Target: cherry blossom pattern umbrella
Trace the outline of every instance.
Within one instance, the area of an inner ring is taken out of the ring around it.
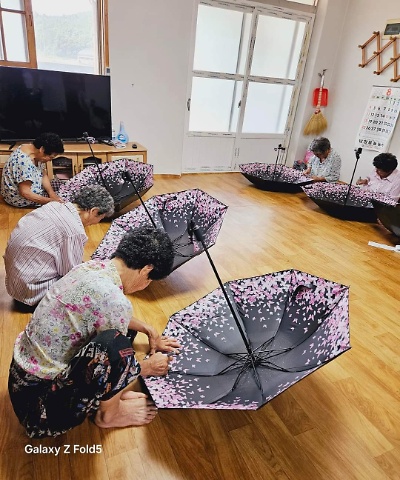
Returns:
[[[312,183],[312,179],[302,174],[302,172],[288,167],[284,165],[256,163],[239,164],[239,167],[242,174],[252,183],[257,187],[263,190],[292,193],[301,192],[301,187],[310,183]]]
[[[168,193],[151,197],[140,206],[112,221],[111,225],[105,236],[92,256],[93,259],[108,259],[112,256],[124,234],[140,226],[151,224],[164,230],[170,237],[173,242],[175,251],[174,270],[191,259],[204,251],[202,244],[193,236],[193,228],[199,228],[205,239],[205,244],[207,248],[215,244],[218,235],[226,212],[228,207],[207,193],[199,189],[191,189],[173,193]]]
[[[376,214],[371,200],[376,200],[388,205],[393,205],[397,202],[390,197],[384,194],[370,191],[358,186],[334,183],[316,182],[316,183],[302,187],[307,196],[312,200],[323,210],[332,216],[345,220],[351,220],[365,222],[376,222]]]
[[[376,216],[382,225],[391,232],[398,237],[400,237],[400,203],[394,206],[393,205],[389,205],[373,199],[371,202],[374,208]]]
[[[63,184],[58,191],[59,196],[68,201],[72,200],[77,191],[83,186],[97,184],[104,186],[110,193],[114,200],[116,213],[121,210],[147,192],[153,185],[153,165],[135,161],[125,158],[99,164],[97,162],[85,168],[79,173]]]
[[[233,311],[229,306],[221,286],[189,306],[171,316],[163,334],[176,337],[181,344],[180,353],[173,358],[169,372],[165,377],[146,377],[143,381],[158,408],[243,409],[256,410],[296,383],[350,348],[348,308],[348,287],[298,270],[287,270],[228,282],[224,286],[234,305]],[[239,320],[235,319],[234,310],[238,311]]]

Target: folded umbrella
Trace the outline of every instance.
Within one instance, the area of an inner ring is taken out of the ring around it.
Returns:
[[[68,201],[72,199],[77,191],[83,186],[97,184],[104,186],[110,193],[114,200],[116,213],[121,210],[147,192],[153,185],[153,165],[135,161],[125,158],[99,164],[97,162],[85,168],[79,173],[63,184],[58,191],[59,196]]]
[[[116,249],[123,235],[139,226],[151,224],[164,230],[173,241],[175,253],[173,270],[204,251],[202,244],[194,237],[193,228],[198,228],[203,234],[207,248],[214,245],[220,230],[226,212],[228,207],[202,190],[196,189],[191,189],[179,192],[162,194],[152,197],[141,205],[129,212],[112,221],[111,225],[105,236],[92,256],[93,259],[109,259]]]
[[[171,316],[163,334],[176,337],[182,345],[180,353],[173,358],[169,372],[165,377],[144,377],[145,385],[158,408],[250,409],[257,409],[306,376],[335,358],[350,348],[348,309],[348,287],[298,270],[286,270],[260,276],[230,281],[189,306]],[[226,293],[231,300],[227,301]]]
[[[391,206],[397,203],[394,199],[384,194],[370,191],[359,186],[322,182],[318,182],[313,184],[302,187],[307,196],[317,204],[320,208],[336,218],[365,222],[376,222],[376,214],[371,200],[377,200]]]

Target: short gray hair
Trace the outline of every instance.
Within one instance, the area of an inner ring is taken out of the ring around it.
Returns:
[[[80,209],[85,210],[89,210],[96,207],[99,211],[100,216],[101,215],[105,214],[106,218],[114,214],[114,201],[111,195],[103,186],[97,185],[88,185],[82,187],[74,196],[71,201],[79,206]]]
[[[320,137],[315,139],[314,139],[312,143],[311,142],[310,150],[314,153],[324,153],[332,148],[329,140],[325,137]]]

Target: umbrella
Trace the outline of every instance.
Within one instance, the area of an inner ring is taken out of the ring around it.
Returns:
[[[254,277],[230,281],[189,306],[171,316],[163,334],[176,337],[182,346],[178,355],[173,358],[169,372],[165,377],[146,377],[144,383],[158,408],[251,409],[257,409],[306,376],[335,358],[350,348],[348,310],[348,287],[298,270],[285,270]],[[227,302],[225,294],[232,300]]]
[[[377,200],[389,205],[396,204],[395,200],[384,194],[367,190],[359,186],[321,182],[316,183],[303,187],[303,191],[322,209],[332,216],[345,220],[352,220],[366,222],[376,222],[376,214],[372,204],[372,200]]]
[[[395,235],[400,237],[400,202],[396,205],[389,205],[376,200],[371,200],[376,214],[378,219],[382,224],[385,227]]]
[[[301,171],[282,165],[278,165],[257,163],[250,163],[248,164],[240,164],[239,167],[243,175],[251,182],[260,189],[265,190],[279,192],[295,193],[300,192],[302,186],[312,183],[312,180],[308,177],[303,175]]]
[[[137,227],[151,223],[156,227],[163,229],[170,237],[174,243],[175,257],[173,269],[175,269],[190,259],[204,251],[202,244],[193,235],[193,228],[199,228],[204,236],[207,248],[214,245],[222,224],[223,219],[228,207],[202,190],[196,189],[192,189],[179,192],[162,194],[152,197],[133,210],[112,221],[111,225],[105,236],[92,256],[93,259],[109,259],[116,249],[123,235]]]
[[[110,193],[114,200],[116,213],[140,197],[138,195],[144,195],[153,185],[153,165],[124,158],[113,161],[99,164],[93,158],[93,164],[85,168],[79,173],[63,184],[58,191],[59,196],[68,201],[72,200],[75,194],[83,186],[97,184],[104,186]]]
[[[302,172],[278,163],[285,148],[280,145],[274,149],[278,151],[275,164],[267,164],[255,162],[256,163],[240,164],[239,167],[242,174],[257,187],[263,190],[282,192],[295,193],[301,191],[301,186],[312,183],[312,179],[302,174]]]

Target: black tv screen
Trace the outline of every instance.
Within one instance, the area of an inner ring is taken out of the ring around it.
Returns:
[[[97,75],[0,66],[0,141],[34,140],[41,132],[55,132],[64,140],[75,140],[81,138],[83,132],[88,132],[89,136],[97,138],[111,138],[112,129],[111,120],[111,108],[110,77]]]

